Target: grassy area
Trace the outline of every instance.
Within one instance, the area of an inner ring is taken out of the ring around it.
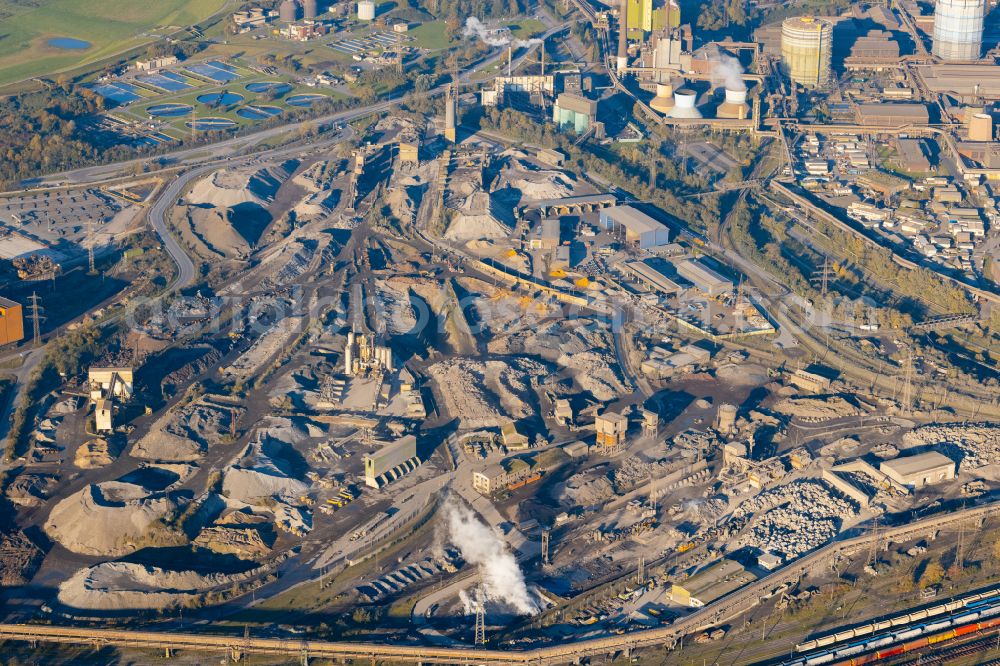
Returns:
[[[195,24],[220,10],[227,0],[158,0],[154,2],[137,2],[133,0],[41,0],[34,6],[10,0],[0,0],[0,15],[5,14],[0,39],[0,85],[77,67],[111,56],[123,50],[141,45],[154,39],[148,32],[169,32],[173,29]],[[63,49],[49,45],[49,39],[67,37],[88,42],[90,46],[84,49]]]
[[[449,43],[446,34],[446,24],[442,21],[424,23],[413,29],[408,32],[408,36],[414,38],[415,42],[410,43],[418,47],[433,50],[440,50],[446,48]]]
[[[534,19],[514,19],[506,23],[510,29],[512,34],[515,39],[528,39],[545,32],[545,26],[540,20]]]

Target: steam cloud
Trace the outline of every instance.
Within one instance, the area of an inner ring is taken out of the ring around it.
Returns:
[[[511,39],[508,32],[501,35],[491,32],[480,20],[474,17],[468,17],[463,30],[462,36],[473,39],[478,39],[490,46],[497,47],[501,47],[510,45],[516,48],[526,47],[541,44],[542,40],[537,38],[528,40],[516,39]]]
[[[722,53],[716,48],[708,55],[711,66],[710,76],[713,87],[723,87],[729,90],[738,91],[746,91],[746,85],[742,77],[743,67],[737,58]]]
[[[450,501],[445,506],[445,513],[448,523],[450,540],[459,549],[464,560],[478,567],[481,573],[486,598],[505,603],[521,615],[532,615],[541,610],[538,602],[528,589],[522,572],[515,559],[495,532],[477,518],[469,508]],[[468,609],[471,603],[464,594],[462,600]]]

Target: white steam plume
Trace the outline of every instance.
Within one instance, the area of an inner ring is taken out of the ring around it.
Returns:
[[[518,39],[512,39],[508,32],[501,34],[492,33],[478,18],[468,16],[462,33],[464,37],[481,40],[489,46],[500,47],[511,45],[515,48],[519,48],[542,44],[542,39],[530,39],[526,40]]]
[[[459,550],[465,561],[478,567],[481,573],[486,598],[505,603],[521,615],[533,615],[540,610],[538,602],[528,590],[523,574],[516,560],[496,533],[476,517],[470,509],[454,502],[447,502],[445,506],[445,514],[448,522],[450,539]],[[468,598],[462,601],[468,606]]]
[[[743,79],[743,67],[737,58],[721,53],[716,49],[708,55],[711,66],[710,74],[713,87],[723,87],[729,90],[738,91],[746,91],[746,85]]]

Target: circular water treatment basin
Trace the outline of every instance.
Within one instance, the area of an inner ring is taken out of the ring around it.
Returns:
[[[47,45],[54,48],[66,50],[84,50],[89,48],[92,46],[90,42],[74,38],[66,37],[56,37],[48,40]]]
[[[293,86],[287,83],[275,81],[265,81],[261,82],[254,82],[246,84],[245,89],[252,93],[269,93],[273,95],[282,95],[292,90]]]
[[[326,96],[318,94],[300,94],[289,97],[284,101],[289,105],[299,107],[308,107],[320,100],[326,98]]]
[[[236,126],[236,122],[225,118],[213,117],[201,118],[192,121],[185,122],[186,126],[200,131],[228,129]]]
[[[280,114],[283,110],[275,106],[260,105],[249,105],[236,111],[237,115],[243,118],[253,120],[260,120],[272,117]]]
[[[191,113],[193,107],[187,104],[171,103],[152,105],[146,108],[146,112],[149,116],[156,117],[167,117],[169,118],[180,117]]]
[[[211,106],[228,106],[243,101],[243,96],[235,93],[227,92],[221,92],[219,93],[210,93],[201,95],[196,98],[199,103]]]

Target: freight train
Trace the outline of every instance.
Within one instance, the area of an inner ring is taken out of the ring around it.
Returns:
[[[1000,601],[992,599],[969,604],[963,611],[952,616],[914,625],[903,627],[829,650],[799,657],[793,660],[784,662],[782,666],[816,666],[835,663],[839,666],[854,666],[876,662],[882,659],[987,629],[1000,626]]]
[[[920,621],[961,610],[986,600],[995,599],[1000,600],[1000,587],[946,602],[930,608],[914,611],[864,625],[830,634],[798,644],[795,648],[796,652],[807,652],[855,638],[869,635],[895,627],[905,626]]]

